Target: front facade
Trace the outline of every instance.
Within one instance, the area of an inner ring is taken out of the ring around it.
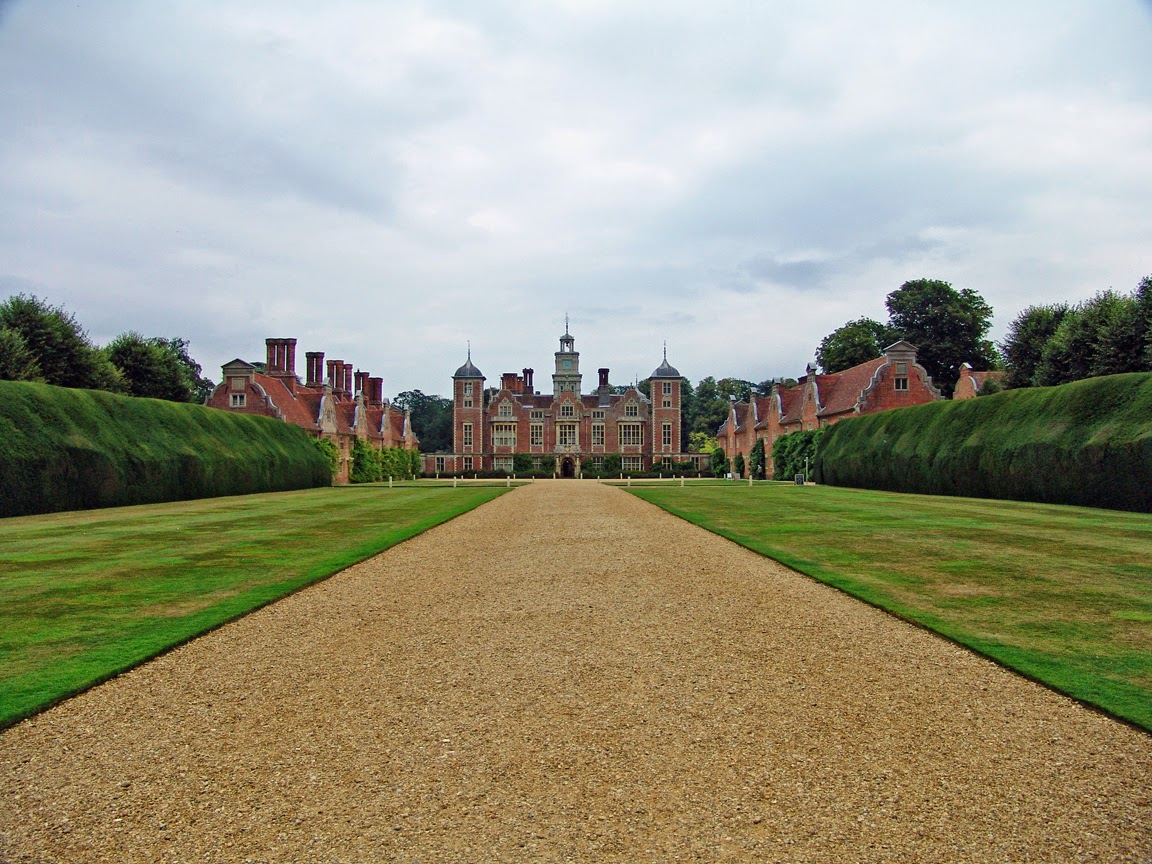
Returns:
[[[730,461],[740,454],[747,460],[758,438],[764,441],[766,474],[771,478],[773,471],[771,454],[774,443],[781,435],[827,427],[845,418],[934,401],[942,397],[925,370],[916,360],[917,348],[905,341],[900,341],[885,349],[881,357],[833,374],[818,374],[813,366],[809,365],[803,378],[793,387],[774,386],[767,397],[752,396],[747,402],[733,403],[727,418],[718,431],[718,442]]]
[[[485,390],[485,377],[472,362],[470,351],[467,362],[453,375],[453,452],[425,456],[425,473],[436,474],[487,471],[513,472],[517,455],[530,456],[534,468],[547,470],[554,463],[553,471],[560,477],[580,477],[585,466],[602,466],[606,457],[619,454],[623,472],[657,470],[662,466],[689,459],[681,438],[681,375],[666,359],[648,378],[650,396],[637,387],[615,388],[609,384],[609,368],[598,368],[598,385],[592,393],[583,394],[580,355],[567,328],[555,353],[551,395],[534,390],[534,369],[502,374],[499,388]]]
[[[307,352],[306,357],[306,379],[302,382],[295,373],[296,338],[268,338],[266,342],[267,359],[263,370],[239,358],[222,366],[222,383],[215,388],[206,402],[207,406],[235,412],[268,416],[302,427],[313,437],[332,440],[339,451],[340,461],[333,480],[340,483],[348,482],[354,440],[359,439],[375,449],[398,447],[409,450],[418,450],[418,440],[412,430],[409,413],[391,407],[383,397],[383,379],[361,371],[353,372],[353,366],[341,360],[325,360],[323,352]]]

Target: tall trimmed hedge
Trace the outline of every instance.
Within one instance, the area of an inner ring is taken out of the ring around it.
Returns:
[[[0,517],[283,490],[330,485],[332,475],[323,457],[302,429],[265,417],[234,414],[200,406],[22,382],[0,381]]]
[[[1152,374],[1136,373],[1089,379],[1059,386],[1014,390],[958,402],[939,402],[842,421],[829,429],[817,454],[816,480],[827,484],[906,492],[1022,500],[1152,512]]]

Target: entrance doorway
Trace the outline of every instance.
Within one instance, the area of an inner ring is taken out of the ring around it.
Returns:
[[[571,457],[565,457],[561,460],[560,469],[560,476],[563,478],[575,478],[575,460]]]

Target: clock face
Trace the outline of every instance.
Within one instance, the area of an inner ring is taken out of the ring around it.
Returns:
[[[570,368],[571,366],[571,361],[569,360],[564,360],[563,363],[564,368]]]

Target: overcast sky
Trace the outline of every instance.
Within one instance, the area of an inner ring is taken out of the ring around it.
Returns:
[[[603,365],[617,384],[651,374],[663,354],[688,378],[798,376],[825,334],[860,315],[885,320],[884,297],[908,279],[930,276],[979,292],[996,310],[994,337],[1029,303],[1082,300],[1109,286],[1128,293],[1152,268],[1152,5],[1146,0],[967,2],[725,2],[504,2],[285,2],[0,0],[0,296],[30,292],[73,312],[99,344],[126,330],[186,338],[210,378],[232,357],[261,361],[267,336],[297,337],[300,374],[305,351],[319,350],[384,378],[387,395],[410,389],[446,394],[467,350],[489,380],[529,365],[545,392],[567,312],[589,390]]]

